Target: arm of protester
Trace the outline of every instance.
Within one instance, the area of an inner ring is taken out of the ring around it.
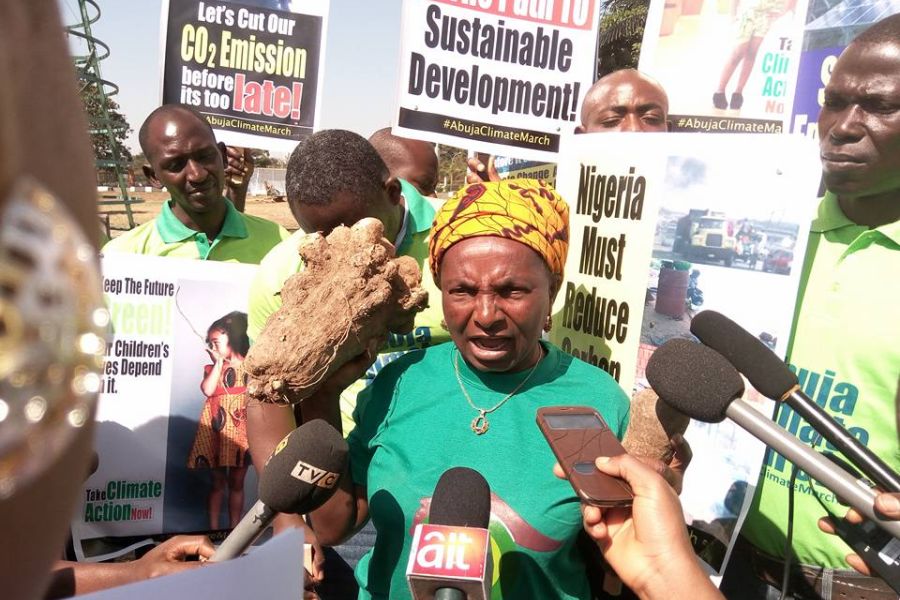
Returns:
[[[583,504],[582,509],[585,530],[598,546],[607,561],[623,582],[643,600],[663,600],[688,593],[696,600],[719,600],[723,598],[701,568],[691,548],[678,498],[671,486],[655,471],[630,455],[625,454],[613,458],[599,457],[595,464],[601,472],[623,479],[629,483],[634,493],[634,501],[632,507],[603,509]],[[553,470],[558,477],[565,476],[557,464]]]
[[[244,212],[247,192],[254,167],[251,149],[225,146],[225,194],[239,212]]]
[[[249,449],[254,467],[259,474],[264,470],[267,459],[272,453],[279,442],[297,427],[293,410],[293,406],[260,402],[251,399],[247,404],[247,432]],[[275,533],[291,528],[305,528],[306,524],[300,515],[278,514],[273,523]]]
[[[139,559],[131,562],[103,563],[80,563],[65,561],[58,561],[53,571],[50,587],[45,598],[62,598],[111,588],[135,582],[176,573],[201,566],[203,561],[211,557],[215,550],[209,539],[204,536],[175,536],[157,546]]]
[[[254,467],[259,474],[264,470],[266,461],[280,441],[297,427],[293,410],[293,406],[267,403],[252,400],[247,403],[247,431],[249,448]],[[296,528],[304,529],[306,543],[311,544],[312,551],[304,559],[304,566],[307,573],[307,580],[313,583],[320,583],[324,576],[324,555],[314,533],[301,515],[278,513],[273,522],[273,529],[276,534],[287,529]]]
[[[493,155],[491,155],[486,165],[476,156],[468,159],[467,162],[468,169],[466,179],[466,184],[480,183],[485,181],[496,182],[500,181],[501,179],[496,169]]]
[[[318,539],[324,544],[330,546],[338,545],[346,541],[362,528],[368,518],[367,488],[354,484],[349,465],[341,477],[338,488],[333,496],[324,504],[310,514],[313,529]]]
[[[341,476],[335,493],[321,506],[309,515],[310,521],[316,537],[324,545],[333,546],[343,543],[362,527],[368,518],[367,488],[354,484],[351,465],[353,451]],[[341,391],[361,376],[374,360],[378,344],[371,342],[367,350],[336,371],[315,394],[304,400],[302,406],[304,422],[317,418],[325,420],[338,430],[342,431],[339,398]]]
[[[896,493],[881,493],[876,496],[874,505],[875,511],[885,519],[900,520],[900,494]],[[858,571],[866,575],[870,576],[874,575],[862,559],[857,554],[848,554],[845,559],[849,565]],[[827,518],[821,518],[818,522],[818,526],[823,531],[833,535],[837,532],[831,519]],[[864,518],[855,510],[851,509],[844,518],[849,522],[853,524],[859,524],[863,522]]]
[[[310,514],[310,518],[315,535],[324,545],[333,546],[341,544],[350,538],[361,529],[368,519],[368,503],[367,488],[354,484],[349,463],[340,479],[339,485],[336,491],[327,502]]]
[[[341,477],[337,491],[324,505],[310,514],[313,527],[319,540],[326,545],[340,544],[361,528],[368,518],[368,509],[366,488],[355,484],[349,463]],[[377,350],[384,342],[383,338],[373,338],[369,342],[365,351],[337,370],[321,387],[317,392],[303,402],[302,408],[304,421],[320,418],[325,420],[341,432],[342,428],[339,401],[340,392],[362,376],[377,356]]]
[[[302,422],[321,418],[342,432],[339,395],[344,389],[362,376],[375,359],[377,351],[383,340],[373,338],[365,351],[357,358],[352,360],[333,373],[314,394],[303,401],[301,406]],[[356,503],[346,498],[347,492],[339,489],[335,496],[343,496],[344,503],[335,503],[333,513],[329,509],[322,512],[315,528],[311,529],[300,515],[279,514],[274,520],[273,527],[276,533],[288,528],[303,527],[306,531],[306,540],[312,544],[312,560],[305,565],[313,582],[320,582],[323,577],[324,556],[321,545],[334,545],[336,539],[344,540],[342,532],[351,529],[349,525],[345,528],[342,523],[351,521],[356,510],[347,508]],[[293,406],[250,401],[247,408],[248,443],[256,472],[262,472],[266,461],[280,441],[298,426]],[[350,476],[346,473],[341,482],[350,481]],[[352,497],[354,490],[350,488],[349,493]]]

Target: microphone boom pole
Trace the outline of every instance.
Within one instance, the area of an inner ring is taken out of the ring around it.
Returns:
[[[728,404],[725,415],[760,440],[773,450],[779,452],[813,478],[835,493],[842,500],[896,538],[900,538],[900,521],[887,520],[879,516],[874,509],[875,493],[869,488],[863,486],[842,469],[838,469],[819,453],[815,451],[781,428],[776,426],[767,418],[745,401],[737,399]]]

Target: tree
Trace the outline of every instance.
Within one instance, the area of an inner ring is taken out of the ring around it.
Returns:
[[[116,162],[123,172],[128,171],[133,156],[123,143],[132,130],[125,117],[121,114],[119,105],[107,95],[104,112],[103,108],[102,97],[95,83],[87,83],[81,90],[81,100],[88,118],[90,137],[97,165],[98,183],[117,185],[115,167]]]
[[[251,153],[254,166],[260,168],[286,168],[287,165],[285,160],[271,156],[268,150],[251,149]]]
[[[637,68],[643,34],[650,0],[605,0],[603,4],[603,16],[600,22],[599,33],[597,78],[623,68]]]
[[[464,184],[467,170],[467,151],[461,148],[440,144],[438,147],[439,171],[438,184],[438,189],[444,192],[452,193],[458,190]]]
[[[149,182],[144,174],[143,168],[148,162],[144,154],[142,152],[132,156],[128,169],[128,176],[135,186],[145,186],[149,185]]]

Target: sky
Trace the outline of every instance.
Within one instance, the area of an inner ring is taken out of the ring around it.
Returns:
[[[391,111],[395,102],[398,71],[401,0],[331,0],[326,41],[324,87],[321,107],[320,128],[338,128],[349,129],[367,137],[376,129],[390,125]],[[133,152],[138,152],[137,130],[147,114],[160,104],[160,61],[161,53],[160,30],[162,0],[96,0],[102,12],[99,21],[91,26],[94,36],[110,46],[111,55],[99,64],[103,77],[119,86],[121,91],[115,98],[134,131],[125,142]],[[64,25],[80,22],[78,0],[58,0]]]

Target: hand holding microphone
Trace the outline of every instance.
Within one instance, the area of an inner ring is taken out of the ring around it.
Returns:
[[[874,504],[874,510],[885,518],[893,520],[900,520],[900,494],[894,493],[881,493],[876,496]],[[858,554],[850,554],[845,557],[848,564],[861,573],[868,576],[877,576],[862,559]],[[839,524],[831,518],[825,517],[818,520],[818,525],[820,530],[833,535],[838,534]],[[858,526],[863,525],[865,521],[862,515],[852,508],[843,519],[851,524]]]
[[[861,484],[843,468],[801,442],[740,398],[744,390],[743,380],[729,361],[715,350],[683,339],[671,339],[654,352],[647,366],[647,378],[661,398],[683,413],[703,422],[716,423],[727,417],[800,468],[814,480],[826,487],[870,521],[863,526],[871,529],[862,532],[850,525],[836,524],[835,530],[854,550],[867,557],[867,564],[877,571],[879,576],[896,591],[900,591],[900,554],[894,548],[900,538],[900,521],[886,519],[875,510],[875,492]],[[876,527],[885,533],[884,539],[876,540]]]
[[[883,519],[874,513],[873,506],[875,495],[871,490],[860,486],[854,478],[827,458],[804,444],[740,398],[744,391],[743,381],[733,366],[718,352],[701,344],[694,343],[684,339],[671,339],[658,348],[650,358],[646,370],[648,380],[663,400],[690,417],[708,423],[718,423],[728,417],[752,435],[789,460],[893,536],[900,537],[900,523]]]
[[[321,506],[335,493],[341,475],[346,468],[348,457],[348,446],[342,435],[323,420],[312,420],[294,430],[278,444],[260,476],[259,499],[219,547],[211,560],[216,561],[227,560],[241,555],[269,525],[278,513],[305,514]]]

